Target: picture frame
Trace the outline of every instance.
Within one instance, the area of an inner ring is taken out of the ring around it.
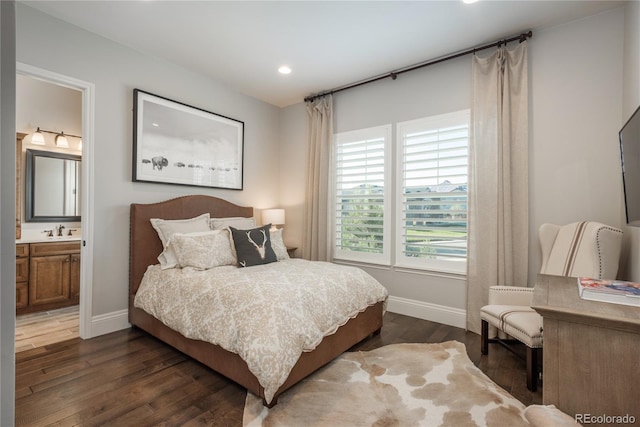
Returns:
[[[134,182],[146,182],[239,190],[243,190],[244,122],[195,107],[138,89],[133,90],[133,151],[132,174]]]

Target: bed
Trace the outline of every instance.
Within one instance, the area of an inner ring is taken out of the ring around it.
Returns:
[[[212,218],[243,217],[248,218],[253,217],[253,208],[239,206],[219,198],[201,195],[181,197],[153,204],[132,204],[130,210],[131,223],[130,236],[130,275],[129,298],[129,319],[130,323],[204,364],[219,373],[234,381],[262,399],[265,406],[271,407],[277,403],[277,396],[354,345],[371,335],[379,333],[381,329],[385,301],[379,301],[367,306],[332,333],[324,337],[312,351],[303,351],[288,375],[275,392],[270,391],[265,395],[265,389],[244,359],[237,354],[203,340],[188,338],[133,304],[141,283],[147,269],[152,270],[158,262],[157,258],[163,251],[164,247],[156,231],[151,224],[151,218],[161,218],[171,220],[193,218],[208,212]],[[241,270],[249,270],[253,267]]]

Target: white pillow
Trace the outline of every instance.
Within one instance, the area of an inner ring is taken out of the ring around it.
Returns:
[[[205,231],[209,231],[209,224],[210,214],[206,213],[190,219],[169,220],[154,218],[150,219],[151,224],[158,234],[162,242],[164,247],[166,247],[172,234],[177,233],[187,233]]]
[[[181,268],[186,267],[192,267],[200,270],[204,270],[224,265],[236,265],[236,260],[231,251],[229,235],[228,230],[216,230],[212,231],[184,234],[176,233],[171,237],[168,247],[172,248],[177,257],[177,266]]]
[[[202,232],[210,230],[209,226],[210,214],[206,213],[190,219],[173,220],[169,220],[154,218],[150,219],[151,224],[156,231],[163,245],[164,251],[158,256],[158,260],[162,268],[170,268],[175,267],[177,260],[172,250],[167,250],[167,245],[172,235],[176,233],[183,233]]]
[[[237,229],[246,230],[252,229],[256,227],[254,218],[236,217],[230,217],[226,218],[212,218],[210,221],[210,228],[214,230],[222,229],[226,229],[230,226]]]
[[[278,229],[275,231],[270,231],[270,239],[272,248],[276,254],[278,261],[290,258],[285,244],[282,235],[283,229]]]

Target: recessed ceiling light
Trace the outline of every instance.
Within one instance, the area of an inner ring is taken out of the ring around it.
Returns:
[[[284,74],[290,74],[292,71],[290,67],[286,65],[283,65],[278,68],[279,73]]]
[[[152,126],[157,127],[159,127],[159,124],[157,123],[152,123]]]
[[[471,4],[476,2],[479,0],[461,0],[466,4]]]

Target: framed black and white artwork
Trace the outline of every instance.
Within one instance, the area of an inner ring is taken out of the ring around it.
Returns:
[[[133,177],[133,181],[161,183],[218,188],[243,190],[243,168],[244,122],[210,112],[134,88]]]

